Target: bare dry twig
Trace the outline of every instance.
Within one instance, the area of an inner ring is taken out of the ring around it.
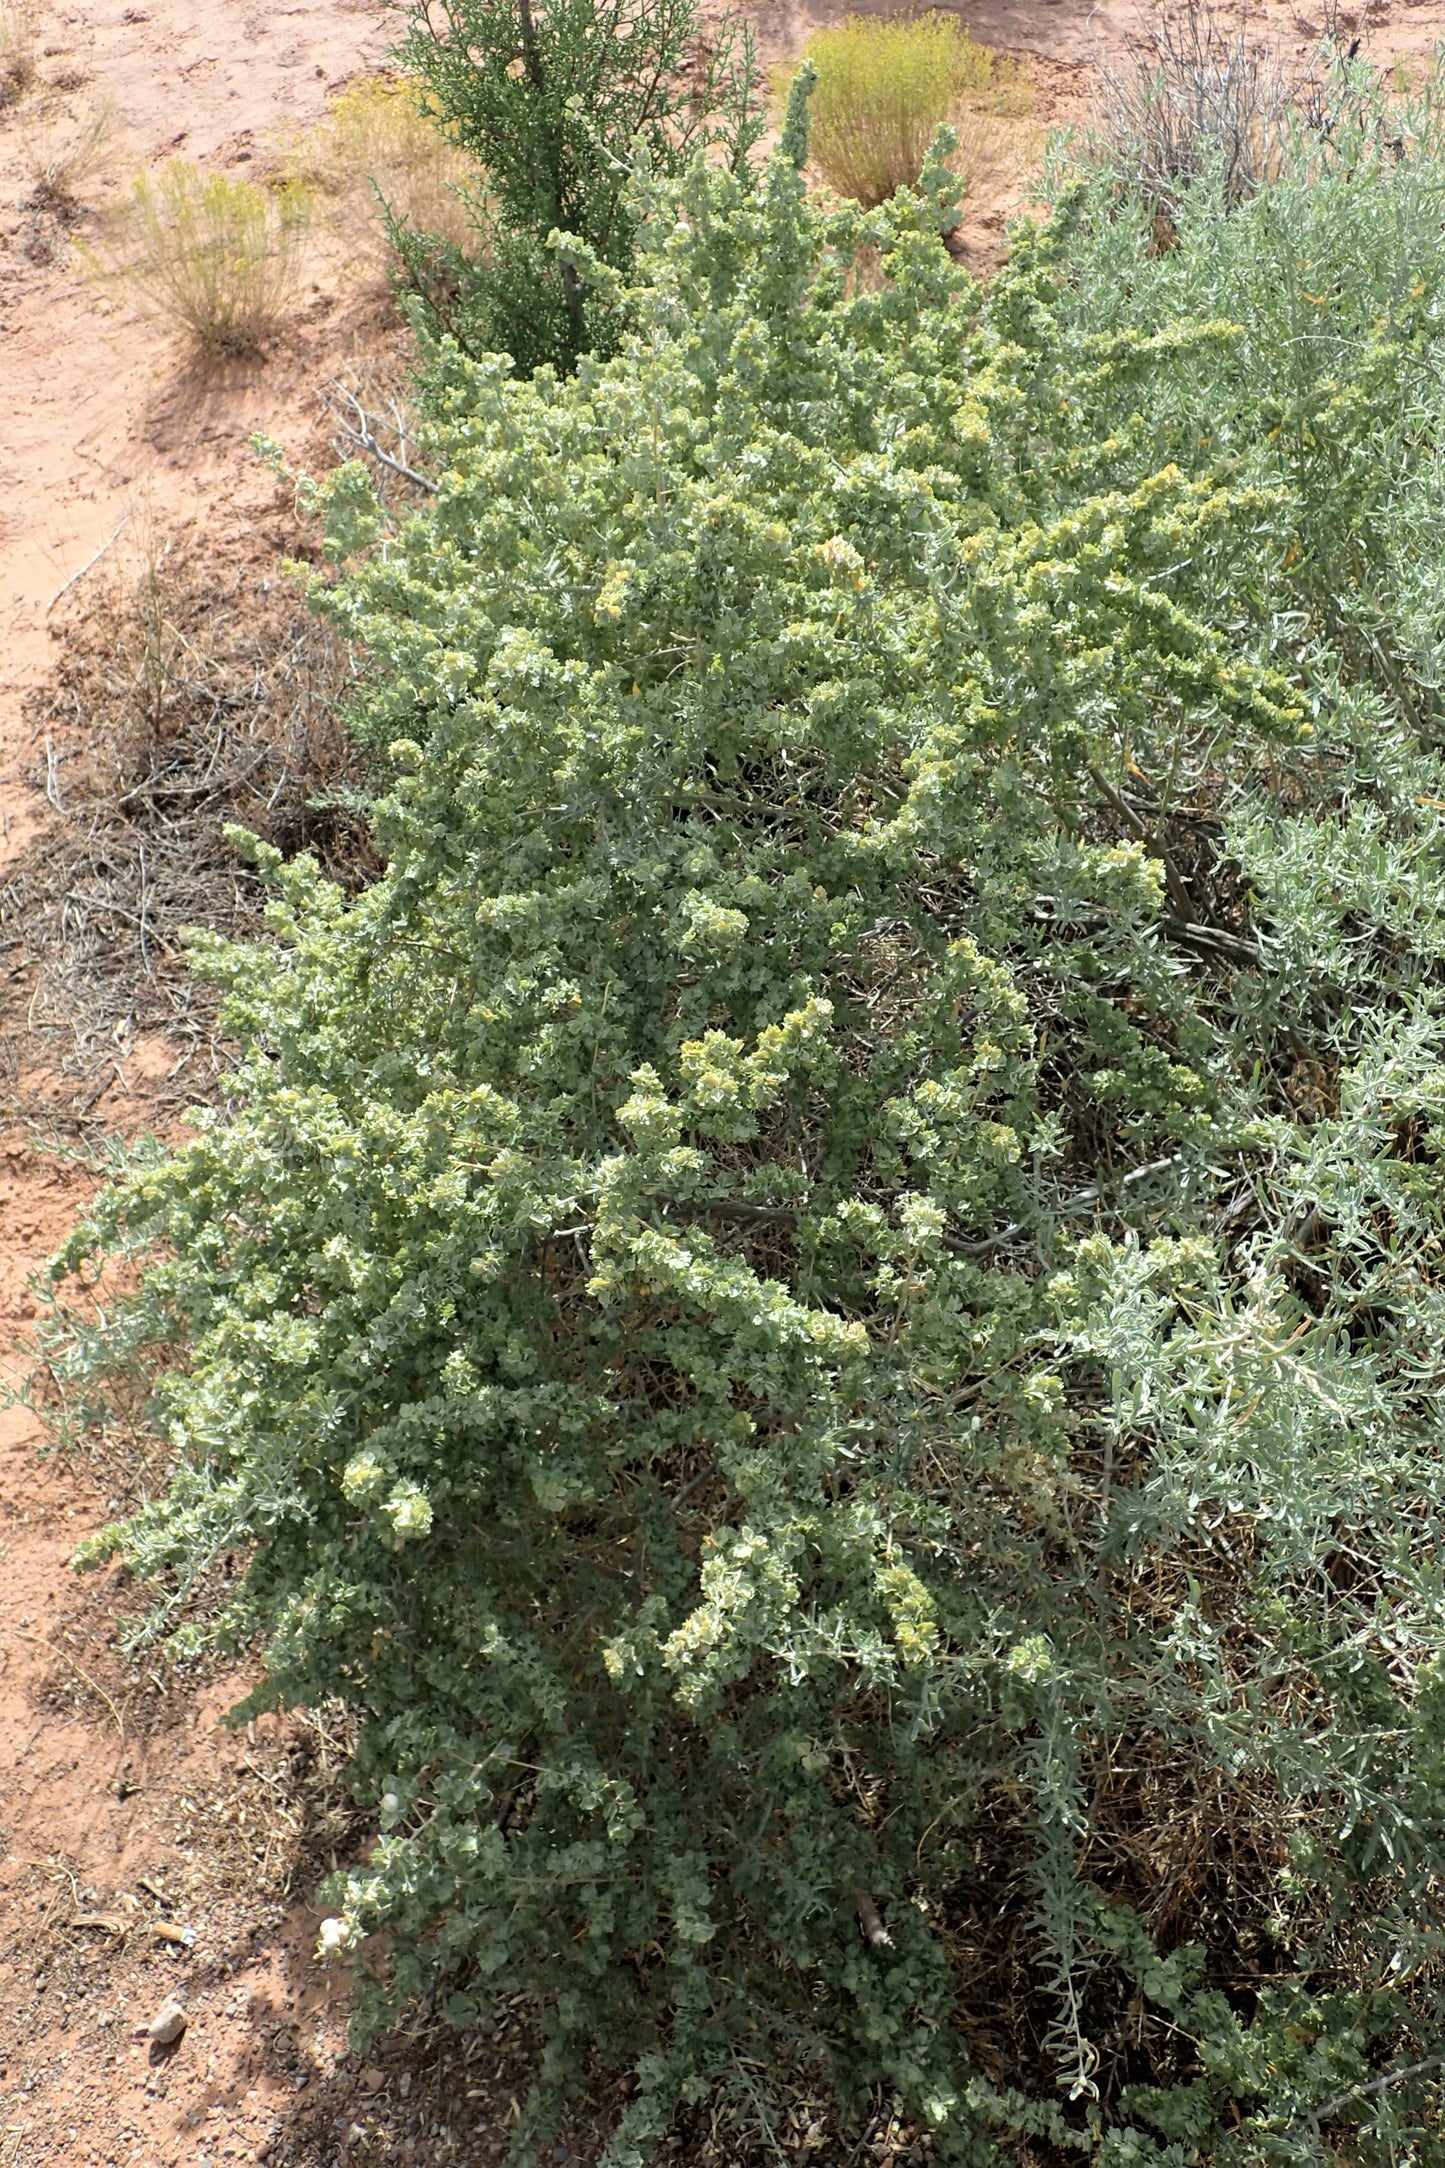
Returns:
[[[335,378],[317,395],[336,428],[335,448],[343,459],[361,452],[392,474],[427,493],[435,494],[439,485],[412,465],[408,457],[409,419],[404,403],[394,397],[388,401],[390,415],[384,420],[367,409],[354,390]],[[379,430],[391,437],[397,450],[388,453],[377,434]]]

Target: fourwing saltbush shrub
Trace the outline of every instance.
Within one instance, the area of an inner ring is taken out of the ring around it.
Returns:
[[[375,1853],[335,1886],[332,1938],[374,1958],[365,2016],[428,1992],[462,2025],[504,1990],[532,1997],[547,2042],[521,2153],[586,2069],[637,2073],[609,2158],[643,2160],[679,2104],[812,2067],[850,2107],[889,2088],[951,2157],[1233,2163],[1439,2160],[1445,1691],[1442,1201],[1445,772],[1430,739],[1441,530],[1439,169],[1378,162],[1225,217],[1200,200],[1164,263],[1105,191],[1070,194],[982,294],[939,242],[956,216],[940,145],[920,187],[873,212],[820,213],[801,186],[802,101],[761,177],[703,171],[637,193],[640,257],[616,357],[525,382],[443,344],[427,386],[436,499],[392,529],[354,467],[328,489],[336,578],[319,600],[373,658],[362,726],[395,777],[375,815],[389,871],[355,900],[274,855],[270,945],[195,944],[241,1049],[228,1108],[109,1188],[56,1270],[122,1257],[139,1284],[71,1363],[95,1373],[171,1348],[154,1403],[176,1451],[168,1494],[101,1541],[162,1583],[164,1623],[220,1553],[250,1560],[210,1635],[267,1651],[251,1709],[342,1694],[362,1716],[356,1783],[381,1818]],[[1415,599],[1388,657],[1371,631],[1406,588]],[[1296,344],[1282,264],[1313,281]]]

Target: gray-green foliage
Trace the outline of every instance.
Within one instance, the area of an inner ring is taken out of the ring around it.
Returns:
[[[391,531],[354,468],[329,491],[339,577],[322,599],[373,658],[364,727],[395,776],[376,812],[389,872],[356,900],[275,859],[271,946],[196,943],[241,1047],[231,1110],[106,1193],[63,1265],[117,1250],[151,1259],[143,1289],[85,1359],[179,1346],[156,1400],[177,1452],[171,1491],[112,1539],[181,1601],[207,1560],[241,1549],[250,1567],[217,1631],[268,1650],[256,1706],[344,1693],[364,1716],[357,1781],[382,1821],[375,1855],[336,1890],[341,1938],[388,1937],[372,2009],[432,1988],[461,2023],[504,1988],[534,1995],[548,2041],[528,2131],[591,2059],[637,2067],[613,2159],[640,2159],[679,2102],[819,2064],[847,2103],[883,2084],[969,2160],[1024,2134],[1112,2162],[1438,2160],[1439,1989],[1445,1703],[1442,1201],[1445,776],[1437,751],[1442,177],[1430,159],[1373,160],[1222,216],[1200,201],[1165,260],[1103,190],[1070,196],[982,295],[938,243],[954,215],[943,165],[876,213],[819,214],[797,178],[798,112],[761,178],[704,172],[639,198],[643,250],[618,356],[524,383],[444,347],[428,385],[435,502]]]

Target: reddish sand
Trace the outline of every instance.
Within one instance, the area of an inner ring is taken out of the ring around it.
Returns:
[[[19,1405],[0,1417],[0,2168],[76,2164],[491,2159],[511,2114],[505,2040],[491,2046],[487,2080],[466,2088],[396,2039],[364,2065],[344,2057],[345,1990],[313,1961],[316,1915],[305,1906],[331,1853],[357,1838],[325,1778],[338,1746],[313,1726],[271,1720],[237,1735],[220,1720],[246,1682],[209,1675],[186,1683],[153,1658],[130,1661],[114,1647],[117,1615],[138,1606],[114,1571],[78,1584],[67,1564],[78,1538],[105,1520],[119,1476],[87,1456],[43,1458],[41,1425]],[[46,815],[28,701],[55,663],[55,640],[99,550],[136,554],[149,534],[184,520],[231,542],[275,521],[277,485],[248,448],[257,427],[301,446],[316,436],[315,387],[375,336],[379,305],[320,269],[303,290],[296,323],[265,360],[210,372],[83,281],[68,235],[31,206],[23,129],[0,116],[0,868],[12,863]],[[41,71],[77,109],[114,102],[113,180],[174,150],[239,171],[262,158],[272,129],[319,114],[331,90],[384,55],[389,27],[376,0],[89,0],[42,14]],[[0,1374],[21,1381],[33,1305],[25,1282],[72,1225],[93,1177],[20,1125],[0,1138]],[[981,0],[962,11],[978,35],[1026,57],[1044,121],[1083,111],[1091,53],[1125,34],[1125,0]],[[1445,32],[1445,0],[1393,1],[1369,15],[1373,50],[1424,52]],[[758,0],[763,58],[783,58],[834,7],[829,0]],[[166,2055],[132,2034],[175,1989],[186,1994],[190,2024]],[[132,1066],[100,1104],[117,1127],[133,1130],[146,1116],[146,1077]],[[1316,27],[1271,5],[1266,19],[1302,44]]]

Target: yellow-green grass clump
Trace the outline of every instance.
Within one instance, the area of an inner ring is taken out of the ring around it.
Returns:
[[[476,163],[450,141],[422,109],[413,85],[398,76],[379,75],[359,78],[347,86],[317,126],[280,144],[280,174],[283,184],[299,184],[325,201],[327,221],[345,242],[386,263],[388,214],[402,225],[437,237],[466,255],[476,247],[475,222],[468,208],[467,191],[478,192],[482,178]]]
[[[805,51],[819,78],[810,102],[811,156],[826,184],[870,209],[919,179],[930,142],[941,123],[952,122],[960,134],[959,165],[974,184],[1000,166],[1010,121],[1028,108],[1028,87],[1015,62],[974,40],[955,16],[933,13],[911,18],[851,17],[812,36]]]
[[[130,292],[153,318],[189,336],[201,349],[213,353],[255,352],[278,327],[293,289],[311,205],[305,191],[294,185],[270,191],[252,182],[204,169],[177,157],[154,174],[140,173],[108,222],[105,238],[91,259],[95,275]]]

